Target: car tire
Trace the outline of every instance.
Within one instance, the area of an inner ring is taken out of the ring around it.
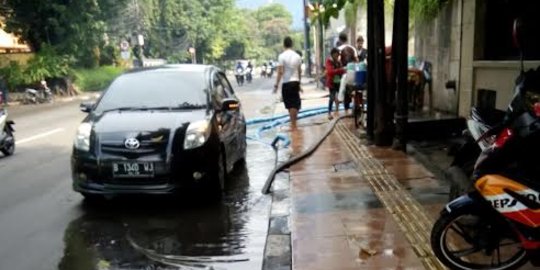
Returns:
[[[209,193],[212,199],[218,199],[222,197],[225,186],[227,172],[226,169],[226,158],[223,152],[224,151],[220,151],[219,158],[218,156],[215,172],[211,178],[207,179],[208,183],[207,187],[209,190],[202,192]]]

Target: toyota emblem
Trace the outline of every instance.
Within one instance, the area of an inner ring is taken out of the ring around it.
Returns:
[[[126,139],[124,144],[127,149],[138,149],[140,146],[140,141],[135,138],[130,138]]]

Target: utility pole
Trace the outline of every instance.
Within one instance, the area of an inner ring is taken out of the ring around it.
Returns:
[[[308,10],[307,0],[303,0],[304,8],[304,48],[306,57],[307,67],[307,72],[306,72],[308,77],[312,77],[311,71],[312,71],[311,53],[310,44],[310,26],[308,20],[308,13],[307,8]]]
[[[319,64],[320,62],[319,69],[323,70],[322,69],[322,68],[324,65],[324,35],[323,30],[324,28],[321,14],[323,13],[319,12],[318,21],[319,29],[319,51],[320,49],[319,58]],[[322,2],[322,0],[318,0],[319,11],[321,10]]]
[[[406,152],[408,116],[408,95],[407,91],[408,70],[407,64],[408,48],[409,12],[409,0],[395,0],[394,11],[394,28],[395,38],[393,41],[393,52],[395,56],[395,79],[397,82],[397,104],[395,119],[396,117],[396,139],[394,142],[394,148]]]
[[[385,65],[385,38],[384,15],[384,1],[380,0],[372,0],[367,3],[371,3],[374,9],[372,14],[374,17],[372,33],[373,38],[372,45],[374,45],[376,50],[369,63],[375,65],[374,80],[370,87],[375,87],[375,108],[374,141],[377,146],[388,146],[392,145],[393,135],[392,106],[388,103],[387,80]]]
[[[367,121],[366,132],[367,136],[370,141],[374,140],[374,133],[375,99],[375,64],[371,64],[367,66],[368,71],[367,76],[368,85],[367,90]],[[367,0],[367,27],[368,32],[367,36],[368,50],[368,63],[375,63],[376,53],[375,44],[374,39],[375,41],[374,23],[375,15],[374,2],[377,0]]]

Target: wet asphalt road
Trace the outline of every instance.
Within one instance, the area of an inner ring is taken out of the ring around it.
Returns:
[[[248,156],[246,164],[237,167],[230,177],[223,200],[216,202],[208,202],[188,192],[184,192],[173,198],[141,197],[119,198],[99,204],[89,205],[83,202],[82,197],[71,189],[69,161],[73,138],[78,125],[85,115],[78,110],[78,101],[49,105],[9,108],[11,118],[16,121],[17,150],[14,156],[0,159],[0,269],[192,269],[196,267],[212,266],[216,269],[261,269],[265,241],[267,232],[270,198],[262,195],[260,190],[274,163],[274,153],[268,146],[248,140]],[[241,87],[235,87],[238,94],[259,91],[267,93],[274,81],[266,79],[255,79],[254,83]],[[257,115],[252,106],[244,106],[247,119]],[[241,100],[251,104],[252,100]]]

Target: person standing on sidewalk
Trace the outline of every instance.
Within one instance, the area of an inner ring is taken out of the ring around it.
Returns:
[[[336,106],[336,115],[339,110],[339,102],[337,98],[337,94],[340,86],[341,76],[345,73],[345,69],[341,65],[341,63],[339,59],[340,53],[337,48],[333,48],[330,53],[330,55],[327,59],[325,65],[327,75],[326,78],[326,85],[329,89],[328,115],[328,119],[331,120],[333,119],[332,113],[332,109],[334,102]]]
[[[301,92],[300,82],[302,73],[301,70],[302,59],[293,49],[293,42],[291,38],[287,36],[283,41],[284,51],[279,55],[278,60],[277,77],[273,92],[276,93],[281,83],[282,91],[282,96],[285,107],[289,112],[290,120],[290,131],[296,131],[297,127],[297,115],[301,107],[300,90]]]
[[[357,52],[358,61],[361,62],[365,61],[367,58],[367,50],[363,47],[364,43],[364,39],[363,36],[359,35],[356,41],[357,48],[356,46]]]
[[[338,48],[340,52],[340,58],[342,66],[345,67],[350,63],[358,62],[358,53],[355,47],[348,43],[348,37],[346,33],[341,33],[339,36],[339,44],[342,44]],[[350,104],[352,101],[352,93],[355,88],[351,85],[346,85],[346,92],[345,97],[343,101],[346,115],[350,108]],[[348,77],[347,81],[351,81],[352,79]]]

